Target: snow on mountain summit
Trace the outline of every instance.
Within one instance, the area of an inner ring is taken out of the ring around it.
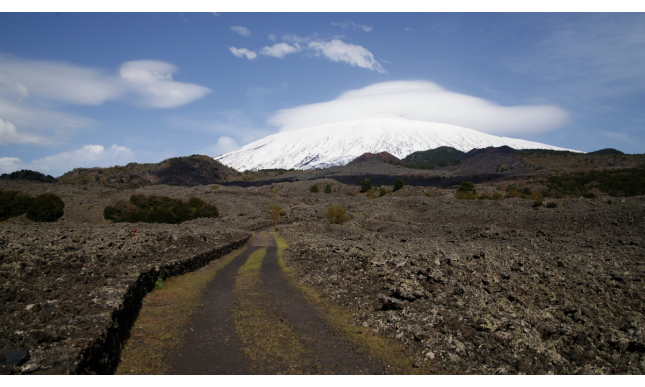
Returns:
[[[246,145],[236,150],[214,158],[237,171],[280,168],[303,170],[345,165],[357,157],[367,152],[376,153],[386,151],[401,159],[414,152],[448,146],[466,152],[476,148],[497,147],[506,145],[516,149],[542,149],[567,150],[540,143],[491,135],[466,128],[447,124],[423,121],[398,118],[377,118],[338,122],[299,130],[279,132]]]

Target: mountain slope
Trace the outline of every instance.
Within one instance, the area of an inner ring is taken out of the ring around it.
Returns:
[[[401,159],[414,152],[447,146],[466,152],[475,148],[497,147],[507,145],[517,149],[563,149],[556,147],[534,142],[490,135],[467,128],[446,124],[412,120],[401,118],[378,118],[339,122],[301,130],[281,132],[263,138],[234,151],[214,158],[222,163],[239,171],[278,168],[303,170],[345,165],[364,153],[388,152],[396,157]]]

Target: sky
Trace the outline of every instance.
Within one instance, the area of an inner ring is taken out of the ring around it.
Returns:
[[[453,124],[496,135],[518,138],[581,151],[591,151],[611,147],[627,153],[645,153],[645,13],[326,13],[23,13],[1,12],[0,17],[0,174],[26,168],[57,176],[78,167],[124,165],[130,162],[158,162],[166,158],[196,154],[217,156],[274,133],[354,119],[391,116]]]

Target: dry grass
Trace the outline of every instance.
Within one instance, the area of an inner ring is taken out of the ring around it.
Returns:
[[[190,317],[200,303],[203,291],[216,274],[245,249],[239,249],[224,257],[214,261],[197,271],[180,276],[164,280],[162,289],[155,290],[144,298],[141,311],[131,330],[130,335],[121,353],[121,360],[115,373],[120,375],[163,374],[169,370],[169,365],[164,362],[164,355],[180,346],[183,336],[182,327],[188,322]]]
[[[321,311],[327,322],[336,327],[345,334],[348,339],[370,357],[384,365],[388,373],[399,374],[429,374],[433,373],[429,363],[425,362],[418,368],[414,368],[415,361],[401,344],[393,340],[382,337],[372,333],[369,329],[354,324],[351,311],[341,307],[326,299],[315,290],[297,281],[294,269],[287,266],[284,260],[284,251],[288,246],[287,242],[276,233],[272,233],[276,240],[278,247],[278,263],[292,285]]]
[[[237,304],[233,312],[236,332],[243,345],[246,356],[252,360],[255,366],[255,372],[262,374],[303,374],[311,366],[308,361],[311,357],[307,350],[300,344],[297,334],[285,323],[276,314],[272,313],[273,308],[270,299],[263,290],[260,277],[260,269],[266,252],[266,248],[257,251],[250,256],[245,265],[240,268],[236,279],[235,292]]]

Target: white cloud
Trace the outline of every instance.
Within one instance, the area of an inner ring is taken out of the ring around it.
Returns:
[[[286,55],[297,52],[301,51],[300,45],[296,43],[292,46],[286,43],[282,42],[283,43],[277,43],[270,47],[267,46],[263,47],[259,54],[263,55],[270,56],[278,58],[282,58]]]
[[[23,84],[9,79],[0,72],[0,94],[5,94],[11,97],[17,97],[19,101],[30,97],[28,90]]]
[[[55,145],[59,143],[71,134],[79,130],[93,126],[94,122],[90,119],[72,114],[36,107],[23,101],[16,101],[0,98],[0,119],[9,122],[17,128],[18,135],[22,136],[26,136],[28,130],[32,139],[31,143],[37,145]],[[16,143],[26,143],[24,142],[13,142]],[[35,141],[36,137],[40,141]]]
[[[243,36],[250,36],[251,34],[251,33],[246,27],[242,26],[231,26],[230,29],[235,32]]]
[[[431,82],[425,81],[395,81],[375,84],[361,89],[348,91],[331,101],[306,105],[280,110],[268,120],[269,124],[280,127],[281,131],[294,130],[342,121],[388,116],[398,116],[410,119],[451,124],[461,126],[496,135],[524,135],[545,133],[556,129],[567,122],[568,113],[558,107],[547,105],[505,107],[483,99],[448,91]]]
[[[0,173],[8,173],[23,169],[28,169],[55,176],[59,176],[75,168],[84,167],[107,167],[117,165],[124,165],[135,160],[135,155],[131,150],[125,147],[114,144],[108,150],[100,145],[87,145],[82,148],[49,156],[26,163],[17,158],[11,157],[0,157]]]
[[[374,58],[373,54],[368,50],[361,46],[345,43],[336,39],[334,39],[328,42],[310,42],[309,47],[317,52],[318,55],[322,54],[325,57],[336,62],[342,61],[351,64],[351,65],[378,71],[380,73],[384,73],[386,72],[378,62]]]
[[[35,135],[23,132],[16,129],[15,125],[10,122],[0,119],[0,145],[7,145],[11,143],[16,144],[37,144],[39,145],[48,143],[48,140],[42,137]]]
[[[207,154],[214,157],[230,152],[239,148],[239,146],[236,141],[237,140],[227,136],[223,136],[218,139],[217,143],[209,147],[206,151]]]
[[[177,71],[176,67],[166,62],[151,60],[130,61],[122,64],[118,75],[110,73],[104,70],[51,61],[36,61],[11,58],[0,55],[0,95],[12,93],[22,99],[35,97],[50,101],[84,105],[99,105],[107,101],[130,97],[135,103],[146,107],[169,108],[180,106],[201,98],[211,91],[208,88],[193,84],[173,81],[171,74]]]
[[[243,57],[244,55],[247,59],[251,60],[257,57],[257,54],[253,51],[249,50],[245,48],[240,48],[240,49],[233,47],[229,47],[229,49],[234,55],[238,57]]]
[[[268,35],[268,40],[271,41],[275,41],[277,40],[277,36],[275,34],[272,34]]]
[[[61,62],[47,61],[23,60],[0,55],[0,74],[4,84],[11,82],[23,85],[26,95],[36,96],[53,101],[84,105],[99,105],[107,101],[121,97],[126,91],[114,76],[108,75],[105,71],[88,67],[82,67]]]
[[[293,34],[286,34],[281,37],[281,39],[287,42],[304,43],[306,43],[316,38],[316,34],[315,34],[311,37],[301,37],[297,35]]]
[[[332,27],[333,26],[339,26],[343,29],[347,28],[347,27],[351,26],[355,29],[357,28],[362,29],[366,32],[370,32],[373,28],[371,26],[363,25],[358,24],[353,21],[345,21],[343,22],[331,22]]]
[[[184,105],[201,98],[212,91],[210,89],[199,85],[174,81],[172,77],[172,73],[176,72],[176,67],[166,62],[149,60],[141,60],[127,62],[122,65],[120,71],[121,78],[134,93],[137,97],[137,104],[147,107],[164,108],[172,108]]]

